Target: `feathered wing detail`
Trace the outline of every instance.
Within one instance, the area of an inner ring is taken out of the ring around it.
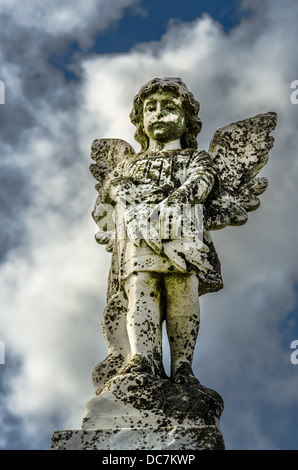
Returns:
[[[107,211],[107,205],[102,199],[100,191],[107,179],[112,177],[112,175],[117,178],[116,167],[120,165],[130,156],[134,155],[135,152],[131,145],[125,141],[120,139],[97,139],[92,142],[91,149],[91,157],[96,163],[91,164],[89,168],[92,175],[98,182],[95,186],[99,194],[95,204],[92,216],[96,223],[99,227],[99,231],[95,235],[96,241],[100,244],[107,244],[106,251],[112,251],[114,235],[115,235],[114,224],[111,211]]]
[[[268,135],[275,129],[277,118],[276,113],[271,112],[262,114],[240,121],[225,126],[216,131],[210,143],[209,152],[220,178],[221,183],[219,189],[211,195],[205,205],[205,225],[208,230],[215,230],[223,228],[228,225],[244,225],[248,218],[248,213],[258,208],[260,204],[258,196],[266,190],[268,182],[265,177],[255,177],[268,161],[268,155],[274,144],[274,138]]]

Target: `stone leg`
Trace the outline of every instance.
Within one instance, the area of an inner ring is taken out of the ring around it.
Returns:
[[[192,364],[194,351],[199,330],[200,318],[200,311],[198,291],[198,278],[193,274],[169,274],[164,277],[164,282],[167,299],[166,317],[167,333],[169,341],[171,354],[171,376],[174,382],[181,383],[196,380],[191,367]]]
[[[146,364],[143,359],[146,358],[158,368],[162,368],[162,343],[161,314],[160,289],[159,285],[160,281],[157,276],[149,272],[139,272],[130,276],[125,285],[125,289],[128,299],[127,322],[127,329],[130,345],[132,357],[131,365],[134,367],[138,364]],[[134,372],[128,369],[124,372]]]

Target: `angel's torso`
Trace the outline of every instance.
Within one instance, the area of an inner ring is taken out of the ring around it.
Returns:
[[[205,161],[207,153],[203,151],[199,152],[192,149],[181,149],[179,150],[175,150],[160,152],[144,153],[136,155],[124,163],[122,175],[156,185],[170,193],[182,185],[187,179],[189,175],[191,165],[196,161]]]
[[[197,151],[193,149],[181,149],[162,152],[136,154],[125,161],[120,170],[121,176],[140,181],[145,184],[142,198],[135,208],[127,207],[128,218],[133,224],[140,219],[142,214],[146,215],[145,220],[152,209],[147,209],[149,185],[156,186],[163,190],[164,196],[169,195],[179,188],[193,176],[198,169],[207,174],[210,169],[211,163],[209,155],[204,151]],[[179,249],[183,256],[183,260],[176,254],[169,258],[163,254],[154,252],[143,239],[137,246],[127,238],[123,243],[118,246],[121,263],[121,276],[126,279],[132,272],[143,271],[151,271],[163,273],[170,272],[194,272],[209,268],[205,253],[196,245],[196,249],[189,258],[189,262],[185,261],[184,245],[186,242],[189,253],[191,248],[189,238],[185,239],[182,235],[179,239]],[[185,265],[177,270],[177,263],[179,257],[179,263]],[[196,233],[192,237],[194,243],[196,243]],[[177,239],[176,242],[168,242],[167,247],[171,244],[178,243]],[[200,268],[196,268],[193,264],[200,264]]]

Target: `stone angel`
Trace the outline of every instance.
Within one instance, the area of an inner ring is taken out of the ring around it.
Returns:
[[[229,226],[246,224],[249,212],[258,208],[260,204],[258,196],[266,190],[267,178],[256,176],[266,163],[275,139],[269,135],[276,125],[276,114],[271,112],[230,124],[216,131],[211,141],[208,152],[198,149],[197,136],[201,129],[201,122],[198,116],[200,106],[181,78],[154,78],[143,86],[135,97],[130,117],[136,128],[135,138],[142,148],[138,153],[125,141],[118,139],[97,139],[92,144],[91,158],[96,162],[90,165],[90,171],[97,181],[96,187],[98,195],[92,215],[99,228],[95,239],[112,253],[106,305],[102,320],[103,331],[108,348],[108,357],[94,368],[93,378],[96,394],[100,393],[105,383],[115,375],[148,373],[160,378],[166,378],[162,356],[162,324],[165,320],[171,355],[171,382],[180,384],[199,383],[192,370],[193,357],[200,324],[199,297],[205,293],[219,291],[223,286],[220,262],[209,232]]]

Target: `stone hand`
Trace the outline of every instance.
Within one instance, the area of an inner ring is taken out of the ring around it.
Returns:
[[[150,213],[148,220],[150,227],[150,234],[154,234],[148,242],[153,249],[157,252],[162,252],[163,242],[172,240],[181,236],[181,217],[182,215],[179,204],[169,204],[168,197],[160,203],[156,205]]]

